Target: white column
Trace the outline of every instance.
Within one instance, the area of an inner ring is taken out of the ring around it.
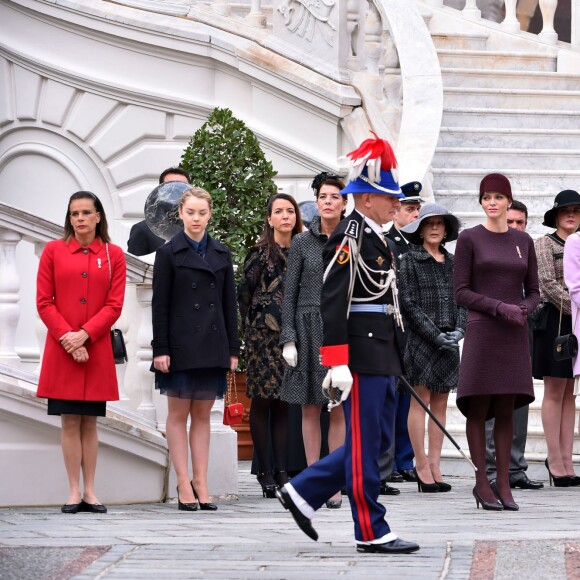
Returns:
[[[260,28],[266,28],[266,16],[261,7],[261,0],[251,0],[251,8],[249,13],[245,19],[250,25]]]
[[[539,35],[539,38],[544,41],[551,44],[556,44],[558,40],[558,36],[554,28],[554,16],[558,4],[558,0],[540,0],[539,3],[543,21],[543,28]]]
[[[150,372],[150,368],[152,360],[152,349],[151,345],[152,333],[151,305],[152,291],[152,284],[136,284],[136,295],[141,311],[137,336],[137,347],[136,351],[137,365],[134,380],[139,384],[141,393],[141,401],[137,408],[137,412],[146,419],[156,422],[156,408],[153,402],[154,374]]]
[[[516,14],[517,0],[505,0],[506,15],[504,20],[502,23],[502,27],[507,31],[515,33],[520,32],[520,24],[517,18]]]
[[[473,20],[479,20],[481,17],[481,11],[477,7],[476,0],[467,0],[464,9],[462,11],[466,18]]]
[[[16,247],[21,239],[21,234],[7,229],[1,228],[0,233],[0,362],[19,367],[20,361],[15,349],[16,331],[20,316],[19,297],[20,280],[16,265]]]
[[[580,0],[572,0],[571,9],[571,23],[572,27],[571,32],[571,41],[574,46],[580,46]]]
[[[40,318],[36,310],[35,325],[35,334],[38,342],[39,350],[39,363],[34,372],[39,375],[40,373],[47,334],[48,330]],[[39,259],[47,243],[45,242],[35,242],[34,247],[35,254]]]

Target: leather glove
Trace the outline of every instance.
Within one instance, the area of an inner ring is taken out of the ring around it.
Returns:
[[[460,330],[453,330],[455,331],[447,332],[446,334],[454,343],[458,344],[460,340],[464,339],[464,333]]]
[[[291,367],[297,367],[297,359],[298,355],[296,347],[294,342],[289,342],[284,344],[282,353],[283,357],[287,364]]]
[[[499,317],[514,325],[523,326],[526,322],[527,316],[523,314],[522,309],[517,305],[504,303],[500,303],[497,308],[497,313]]]
[[[339,405],[348,398],[353,382],[353,378],[349,368],[346,364],[338,366],[331,367],[322,383],[322,388],[325,394],[330,400],[328,406],[329,412],[333,408]],[[336,403],[331,395],[331,389],[337,389],[341,391],[341,396],[339,401]]]
[[[445,333],[440,333],[436,338],[434,342],[435,346],[440,350],[446,350],[453,351],[459,348],[458,344]]]

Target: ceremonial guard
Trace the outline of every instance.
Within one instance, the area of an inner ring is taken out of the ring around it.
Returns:
[[[368,139],[356,150],[348,154],[352,167],[348,184],[341,194],[354,194],[355,210],[338,225],[326,244],[324,254],[325,271],[321,304],[324,331],[321,358],[323,366],[330,367],[323,384],[331,399],[330,408],[343,402],[346,425],[345,444],[309,467],[276,492],[284,508],[289,510],[302,531],[316,541],[318,536],[311,523],[314,513],[341,488],[345,487],[350,500],[358,552],[376,553],[409,553],[420,549],[417,544],[400,539],[391,530],[385,519],[386,508],[378,501],[380,482],[378,458],[391,445],[395,405],[395,382],[402,369],[395,329],[397,324],[402,324],[398,308],[394,248],[383,238],[382,224],[392,220],[402,194],[396,180],[396,161],[390,145],[381,139]]]

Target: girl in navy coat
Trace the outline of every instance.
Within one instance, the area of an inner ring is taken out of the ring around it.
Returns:
[[[152,309],[153,327],[153,364],[156,374],[156,388],[168,396],[168,412],[166,431],[170,456],[176,471],[178,486],[178,508],[187,511],[196,511],[198,501],[200,509],[216,510],[217,506],[210,502],[207,485],[207,475],[210,435],[210,412],[216,397],[222,397],[225,389],[227,370],[234,371],[238,364],[239,347],[236,294],[231,256],[229,249],[210,237],[206,231],[212,210],[212,198],[204,189],[193,187],[184,192],[179,204],[179,215],[184,224],[184,231],[176,235],[166,244],[157,250],[154,267]],[[187,417],[192,417],[189,438],[193,471],[193,481],[188,476]]]

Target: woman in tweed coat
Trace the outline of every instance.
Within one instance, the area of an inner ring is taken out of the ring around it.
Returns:
[[[556,361],[553,355],[553,345],[558,333],[562,335],[572,332],[571,309],[570,296],[564,282],[563,263],[565,240],[580,227],[580,194],[572,190],[564,190],[556,196],[554,206],[545,214],[543,225],[557,230],[537,239],[535,243],[538,265],[540,293],[548,312],[546,329],[534,331],[533,357],[532,368],[534,378],[544,380],[544,392],[542,404],[542,422],[547,444],[548,456],[545,463],[552,482],[561,487],[576,486],[580,484],[580,478],[575,476],[572,460],[575,416],[575,397],[573,393],[574,380],[571,360]],[[561,328],[559,333],[560,310],[562,310]]]
[[[431,203],[423,206],[416,221],[403,228],[408,240],[415,245],[400,258],[400,298],[407,327],[408,337],[404,357],[405,372],[409,381],[442,424],[445,424],[448,393],[457,387],[459,363],[459,351],[458,342],[464,337],[467,309],[456,305],[453,298],[453,257],[443,246],[444,242],[456,240],[460,222],[441,205]],[[452,488],[441,480],[440,462],[443,434],[433,422],[429,420],[428,429],[429,452],[425,453],[425,410],[413,399],[409,410],[408,427],[416,463],[415,471],[420,492],[446,492]]]
[[[323,277],[323,249],[328,238],[343,217],[347,199],[339,193],[344,187],[343,182],[336,176],[323,172],[315,177],[312,184],[319,214],[312,220],[309,231],[294,236],[290,250],[282,311],[282,331],[279,342],[283,347],[283,355],[288,365],[285,369],[281,392],[282,400],[292,404],[300,404],[302,408],[302,430],[307,464],[311,465],[320,458],[321,439],[320,416],[323,405],[328,402],[323,394],[321,385],[327,371],[320,363],[320,348],[322,343],[323,329],[320,311],[320,301]],[[337,407],[330,415],[329,440],[329,450],[332,451],[344,443],[345,431],[344,415],[341,407]],[[340,495],[327,502],[329,508],[340,507]]]

